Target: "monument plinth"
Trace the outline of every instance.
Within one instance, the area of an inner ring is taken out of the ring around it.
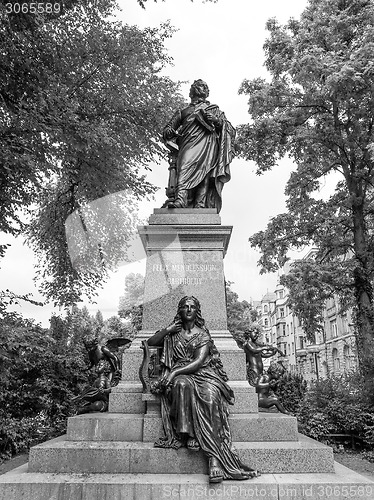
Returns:
[[[173,319],[180,299],[185,296],[194,296],[198,298],[206,324],[219,350],[230,380],[245,380],[245,364],[242,352],[238,348],[227,327],[226,298],[223,260],[226,254],[233,226],[222,226],[220,217],[215,208],[196,209],[184,208],[182,209],[155,209],[149,220],[149,224],[138,228],[147,257],[143,306],[143,318],[142,329],[126,354],[126,371],[123,375],[123,380],[130,381],[137,377],[142,358],[142,352],[139,348],[142,340],[147,339],[157,331],[168,326]]]
[[[184,295],[193,295],[199,298],[206,321],[212,335],[228,336],[226,309],[225,284],[223,262],[231,235],[232,226],[222,226],[216,209],[156,209],[150,218],[149,225],[140,227],[139,231],[147,256],[143,310],[143,325],[141,336],[147,337],[165,325],[165,320],[174,317],[178,302]]]

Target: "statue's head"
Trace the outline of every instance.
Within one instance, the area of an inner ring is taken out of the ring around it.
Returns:
[[[184,313],[185,308],[187,304],[193,304],[195,307],[195,313],[194,317],[195,323],[198,327],[203,327],[205,323],[203,317],[202,319],[200,302],[193,296],[185,296],[179,301],[178,306],[177,314],[174,321],[180,321]]]
[[[87,350],[91,350],[96,347],[99,343],[99,342],[98,338],[94,335],[87,334],[83,339],[83,342]]]
[[[267,373],[271,379],[278,379],[283,376],[286,371],[286,369],[281,360],[277,362],[272,362],[269,367],[267,371]]]
[[[245,333],[254,341],[257,341],[262,334],[263,330],[261,325],[259,323],[255,322],[254,321],[246,331]]]
[[[234,339],[237,343],[239,347],[243,349],[244,348],[244,344],[247,342],[248,338],[248,334],[240,330],[239,330],[237,331],[236,331],[232,334]]]
[[[97,365],[96,367],[96,371],[98,375],[105,372],[106,366],[105,362],[104,360],[100,360]]]
[[[197,97],[206,99],[209,95],[209,87],[203,80],[199,79],[195,80],[191,86],[190,91],[190,98]]]

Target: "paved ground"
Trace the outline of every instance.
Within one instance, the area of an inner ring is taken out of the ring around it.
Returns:
[[[0,475],[5,473],[9,471],[26,463],[27,463],[28,459],[28,454],[22,454],[17,456],[16,456],[9,460],[0,464]]]
[[[358,454],[344,452],[340,453],[335,453],[334,456],[335,460],[345,466],[370,479],[374,482],[374,464],[364,459]]]
[[[374,463],[369,462],[363,458],[358,454],[343,452],[335,453],[335,460],[345,466],[370,479],[374,482]],[[7,461],[0,465],[0,474],[3,474],[11,470],[24,464],[28,461],[28,454],[22,454],[17,456],[12,459]]]

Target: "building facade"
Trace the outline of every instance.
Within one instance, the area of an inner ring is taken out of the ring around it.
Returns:
[[[329,375],[340,375],[355,369],[358,363],[351,311],[342,312],[337,298],[330,299],[326,302],[323,314],[323,332],[316,334],[315,344],[308,341],[301,323],[290,307],[288,291],[284,286],[278,283],[273,293],[268,293],[257,304],[258,318],[264,329],[264,342],[275,345],[286,354],[285,360],[289,371],[300,374],[308,381],[321,378],[325,378]]]

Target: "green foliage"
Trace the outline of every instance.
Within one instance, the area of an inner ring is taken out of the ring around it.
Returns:
[[[104,321],[103,326],[100,331],[100,337],[99,337],[102,341],[106,341],[111,338],[122,337],[133,339],[135,335],[131,326],[127,324],[118,316],[113,316]]]
[[[279,399],[287,411],[293,414],[297,414],[302,404],[307,391],[307,383],[301,375],[288,372],[280,379],[276,392]]]
[[[362,375],[355,373],[347,375],[331,377],[312,382],[303,401],[297,413],[298,422],[303,433],[318,440],[328,440],[328,434],[352,434],[360,438],[365,445],[372,446],[374,433],[374,408],[372,395],[367,394],[366,389]]]
[[[324,412],[318,411],[311,412],[307,407],[303,407],[298,416],[299,430],[302,433],[310,437],[319,441],[326,442],[329,434],[334,433],[335,429],[333,425],[329,421],[328,417]]]
[[[17,419],[5,417],[0,420],[0,462],[28,449],[32,445],[45,439],[51,438],[54,434],[49,425],[46,425],[45,420],[42,415],[35,417],[25,417],[21,419]]]
[[[52,316],[49,329],[42,328],[31,320],[23,318],[15,313],[9,313],[6,309],[9,303],[22,298],[8,292],[0,303],[0,382],[2,390],[0,392],[0,461],[24,450],[33,444],[66,432],[66,420],[76,411],[70,400],[95,378],[94,374],[87,373],[88,356],[82,340],[85,335],[96,335],[103,341],[122,336],[131,337],[132,333],[117,315],[104,321],[99,311],[94,318],[85,307],[80,310],[76,305],[64,317]]]
[[[310,337],[320,324],[321,303],[334,292],[345,303],[353,303],[356,309],[357,340],[360,365],[368,380],[374,376],[374,326],[373,303],[374,255],[373,221],[374,205],[373,175],[374,171],[373,141],[374,97],[372,92],[374,45],[374,4],[365,0],[310,0],[299,21],[292,19],[282,27],[275,19],[270,19],[267,24],[270,35],[264,46],[266,58],[265,63],[271,77],[270,81],[260,78],[243,82],[240,92],[247,95],[251,122],[238,128],[238,144],[242,157],[256,162],[260,174],[274,167],[280,158],[288,156],[297,164],[286,186],[287,212],[273,218],[265,229],[250,237],[251,244],[261,251],[260,264],[263,272],[275,271],[286,262],[288,249],[312,245],[318,248],[314,265],[299,262],[290,281],[291,299],[300,314]],[[327,180],[336,181],[335,192],[328,198],[322,200],[318,192]],[[304,302],[310,298],[315,301],[313,308]]]
[[[339,298],[340,308],[339,313],[341,313],[354,305],[354,298],[352,293],[353,283],[353,268],[346,262],[337,261],[325,263],[323,262],[317,262],[313,259],[309,259],[295,261],[286,275],[281,276],[280,281],[289,290],[290,304],[294,313],[301,321],[305,332],[309,341],[315,343],[315,336],[317,332],[323,332],[324,326],[324,320],[323,313],[327,299],[331,298],[337,295]]]
[[[146,7],[147,0],[137,0],[138,3],[144,10]],[[210,2],[215,3],[219,1],[217,0],[203,0],[203,3]],[[157,3],[157,0],[152,0],[156,3]],[[193,0],[190,1],[193,2]],[[164,1],[166,0],[161,0]]]
[[[68,338],[58,320],[54,318],[54,328],[51,332],[38,326],[31,320],[25,319],[15,313],[3,313],[0,325],[0,380],[2,389],[0,393],[0,460],[26,448],[34,442],[62,432],[66,423],[66,419],[71,413],[70,399],[81,385],[87,382],[87,377],[83,371],[86,365],[84,352],[81,345],[68,342]]]
[[[125,294],[120,297],[119,304],[119,315],[125,314],[125,311],[131,307],[141,305],[143,302],[144,289],[145,283],[145,279],[143,275],[139,273],[129,273],[125,278]]]
[[[0,55],[0,131],[2,142],[0,155],[1,211],[0,230],[17,235],[26,229],[24,210],[28,208],[32,222],[28,230],[29,242],[38,256],[41,288],[47,299],[62,305],[70,305],[79,301],[82,294],[91,295],[106,279],[108,270],[125,258],[129,239],[136,223],[137,201],[151,195],[155,190],[146,180],[141,170],[164,155],[159,139],[162,126],[175,108],[181,103],[177,85],[160,72],[170,61],[163,46],[174,31],[166,24],[157,29],[132,27],[115,21],[116,3],[110,0],[94,1],[72,0],[64,3],[64,9],[59,15],[21,14],[6,14],[4,7],[0,7],[0,44],[4,48]],[[0,255],[6,250],[2,245]]]
[[[143,310],[143,302],[145,278],[139,273],[131,273],[125,277],[125,294],[119,298],[119,310],[118,312],[119,316],[130,322],[134,337],[137,332],[141,330],[142,326]]]
[[[239,302],[238,294],[231,289],[232,282],[225,282],[226,298],[226,305],[227,315],[228,329],[232,334],[237,331],[243,331],[248,330],[249,326],[256,318],[256,312],[249,303],[245,300]]]

